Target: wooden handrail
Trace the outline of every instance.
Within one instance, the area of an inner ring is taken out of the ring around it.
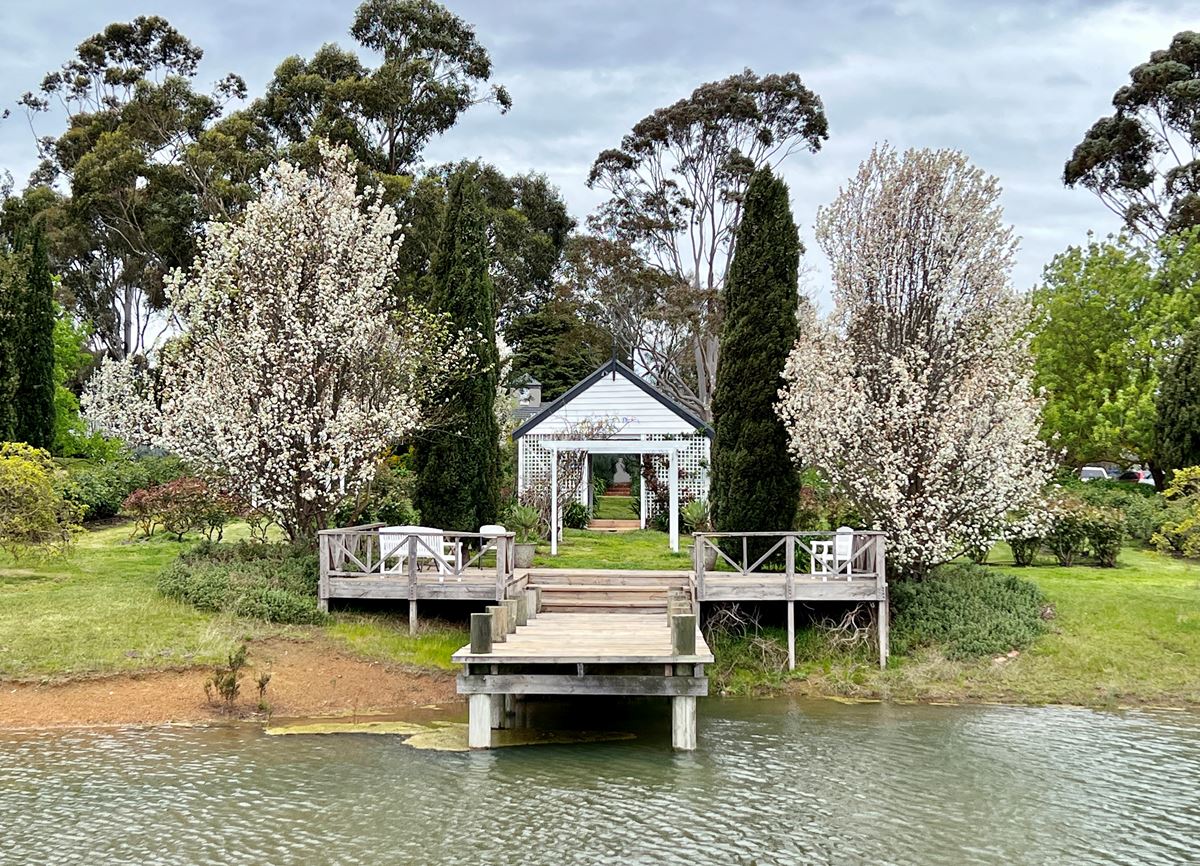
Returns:
[[[840,534],[835,530],[803,530],[805,531],[701,532],[693,533],[693,565],[699,591],[703,597],[707,571],[705,564],[705,551],[710,548],[716,552],[718,561],[724,560],[737,575],[744,576],[755,574],[755,570],[783,548],[784,556],[784,574],[786,595],[791,596],[796,574],[795,560],[797,551],[813,558],[815,542],[836,539]],[[874,579],[882,590],[886,583],[883,549],[887,533],[874,530],[853,530],[854,539],[865,542],[857,551],[853,549],[843,568],[839,567],[827,576],[851,579]],[[749,538],[774,539],[775,543],[752,563],[749,562],[748,543]],[[715,539],[741,539],[742,562],[736,562],[716,543]],[[862,563],[861,570],[856,570],[856,563]]]

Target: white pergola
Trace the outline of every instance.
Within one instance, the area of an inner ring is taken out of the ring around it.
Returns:
[[[588,454],[642,454],[649,453],[669,455],[669,534],[671,551],[679,552],[679,452],[688,448],[690,443],[685,440],[674,440],[658,441],[609,439],[563,440],[547,439],[540,444],[552,453],[550,470],[551,492],[551,508],[550,535],[551,555],[557,555],[560,517],[558,506],[558,453],[563,452],[573,452],[582,451]]]

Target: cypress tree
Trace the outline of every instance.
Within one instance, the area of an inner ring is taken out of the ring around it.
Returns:
[[[788,454],[786,432],[774,409],[785,360],[798,335],[798,263],[802,249],[790,209],[787,185],[766,167],[755,172],[748,187],[723,298],[725,310],[713,402],[715,436],[712,452],[711,510],[718,531],[775,531],[793,529],[799,493],[799,478]]]
[[[1200,320],[1186,334],[1178,352],[1165,371],[1160,386],[1157,401],[1156,433],[1159,456],[1163,468],[1168,471],[1200,465]]]
[[[24,280],[17,285],[21,296],[16,306],[18,313],[16,344],[19,374],[15,396],[15,422],[14,439],[48,451],[53,446],[55,425],[54,287],[42,234],[37,228],[29,228],[22,238],[17,252],[25,264]]]
[[[470,351],[477,369],[442,391],[436,404],[437,423],[416,446],[416,501],[424,524],[448,530],[477,531],[481,525],[497,521],[501,460],[498,424],[494,410],[497,388],[499,359],[496,344],[496,304],[489,269],[486,207],[472,172],[464,169],[453,175],[440,238],[429,273],[430,303],[434,310],[446,313],[455,328],[474,335]]]
[[[18,266],[18,257],[0,241],[0,442],[16,439],[16,396],[19,383],[18,348],[19,324],[21,320],[18,311],[23,294],[20,286],[24,281],[23,269]]]

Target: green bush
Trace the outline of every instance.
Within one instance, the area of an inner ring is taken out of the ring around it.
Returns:
[[[328,618],[317,609],[318,559],[313,552],[282,543],[264,544],[245,542],[234,544],[202,542],[160,573],[157,584],[159,592],[167,597],[188,603],[202,610],[231,613],[238,616],[290,624],[318,624]]]
[[[1041,614],[1045,598],[1032,582],[978,565],[954,563],[937,569],[925,579],[895,582],[890,589],[892,612],[892,647],[902,654],[924,646],[937,646],[948,658],[963,660],[1026,648],[1046,629]]]
[[[84,521],[100,520],[117,516],[125,499],[136,490],[160,485],[187,475],[188,471],[180,459],[172,456],[161,456],[134,458],[123,456],[101,462],[71,461],[66,464],[67,477],[62,486],[63,495],[70,502],[85,509]]]
[[[1076,501],[1061,500],[1055,505],[1053,524],[1045,539],[1045,546],[1053,554],[1060,565],[1066,567],[1072,566],[1077,558],[1083,554],[1086,548],[1088,539],[1088,520],[1086,507]]]
[[[32,550],[44,553],[62,553],[68,547],[72,532],[76,531],[81,509],[63,498],[57,482],[60,472],[47,451],[19,442],[0,442],[0,547],[15,557]]]
[[[420,525],[420,515],[413,503],[416,478],[410,467],[411,460],[408,455],[387,458],[380,466],[373,481],[355,497],[347,501],[335,512],[334,523],[338,526],[348,526],[379,522],[391,525]]]
[[[1096,507],[1090,509],[1085,516],[1085,523],[1089,548],[1101,567],[1115,567],[1124,537],[1125,520],[1124,515],[1119,509]]]
[[[590,523],[592,515],[591,509],[586,505],[578,501],[572,501],[565,506],[563,513],[562,520],[564,527],[574,529],[586,529]]]
[[[1124,534],[1131,540],[1144,545],[1150,544],[1153,536],[1166,523],[1173,519],[1177,511],[1170,502],[1149,485],[1100,480],[1087,482],[1075,481],[1065,486],[1073,496],[1092,506],[1120,510],[1123,514]]]
[[[1200,557],[1200,467],[1187,467],[1175,471],[1171,483],[1166,492],[1174,510],[1174,517],[1165,523],[1153,539],[1154,545],[1163,552],[1190,557]]]

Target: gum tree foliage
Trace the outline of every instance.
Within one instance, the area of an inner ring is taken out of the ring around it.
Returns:
[[[330,43],[321,47],[309,60],[294,55],[281,62],[265,94],[250,110],[262,119],[282,146],[290,147],[292,158],[305,162],[316,157],[317,138],[348,145],[365,169],[387,175],[411,173],[429,139],[450,129],[465,110],[482,102],[494,103],[507,113],[512,99],[501,85],[481,91],[493,72],[490,57],[467,22],[432,0],[366,0],[357,9],[349,33],[362,48],[382,55],[382,62],[375,69],[365,65],[355,52]]]
[[[193,268],[174,272],[168,283],[169,312],[183,325],[183,335],[164,348],[153,371],[140,358],[105,363],[91,381],[83,404],[88,415],[128,442],[156,445],[176,454],[218,481],[225,491],[276,517],[291,539],[312,542],[341,502],[369,483],[388,444],[418,427],[427,393],[465,363],[465,352],[443,319],[414,306],[397,311],[391,286],[396,258],[396,216],[373,187],[356,194],[356,167],[345,148],[331,148],[313,173],[282,161],[263,173],[261,195],[237,222],[209,222]]]
[[[56,227],[50,238],[53,268],[62,275],[63,298],[68,307],[92,323],[97,348],[116,358],[144,349],[155,311],[164,304],[164,280],[171,269],[191,261],[200,227],[207,216],[230,216],[252,195],[252,181],[267,160],[262,154],[263,135],[242,121],[221,121],[225,103],[245,97],[245,83],[235,74],[221,79],[210,94],[198,93],[193,84],[203,52],[160,16],[141,16],[128,23],[114,23],[82,42],[71,59],[44,77],[37,93],[28,92],[19,100],[31,117],[53,110],[65,112],[68,128],[60,135],[37,139],[42,161],[33,178],[28,209]],[[36,189],[62,181],[70,193],[62,198]]]
[[[978,549],[1000,536],[1006,513],[1027,507],[1038,495],[1050,469],[1037,434],[1041,401],[1033,391],[1025,304],[1008,283],[1016,241],[998,206],[999,184],[954,151],[911,150],[901,155],[886,146],[875,149],[831,205],[818,211],[817,238],[830,259],[836,309],[827,321],[808,320],[788,360],[779,405],[795,460],[822,473],[836,491],[848,497],[869,528],[887,531],[889,564],[899,573],[920,576],[966,549]]]
[[[440,241],[429,276],[429,303],[467,337],[473,373],[432,393],[428,410],[438,423],[418,440],[416,450],[416,505],[425,523],[439,528],[475,532],[482,525],[495,523],[499,515],[500,456],[500,432],[494,406],[497,396],[499,357],[496,340],[496,309],[489,268],[486,233],[487,209],[473,171],[459,171],[450,182],[450,196]]]
[[[1156,399],[1165,366],[1200,311],[1200,227],[1162,238],[1152,248],[1123,236],[1069,248],[1046,267],[1042,284],[1031,293],[1035,385],[1045,391],[1042,437],[1063,450],[1065,462],[1073,466],[1100,460],[1122,462],[1135,460],[1149,465],[1161,485],[1162,469],[1156,441]]]
[[[1167,49],[1153,52],[1149,60],[1130,71],[1130,82],[1117,90],[1113,97],[1114,114],[1097,120],[1075,148],[1063,171],[1066,186],[1081,185],[1095,193],[1109,209],[1121,217],[1129,231],[1151,242],[1168,233],[1200,224],[1200,33],[1185,30],[1175,35]]]
[[[787,185],[766,167],[754,173],[745,195],[745,211],[736,235],[737,242],[723,296],[725,314],[713,402],[714,430],[710,500],[714,525],[721,531],[767,531],[792,529],[800,490],[799,478],[789,459],[787,434],[773,407],[783,382],[780,375],[797,335],[797,272],[802,248],[790,208]]]
[[[1160,461],[1165,470],[1177,470],[1200,465],[1200,318],[1184,338],[1180,348],[1163,374],[1157,399],[1156,442]]]
[[[587,184],[611,195],[589,221],[596,232],[624,244],[666,277],[655,303],[646,307],[652,323],[638,330],[639,342],[622,349],[648,370],[655,383],[682,404],[708,420],[715,378],[722,313],[720,294],[726,280],[735,232],[742,214],[743,194],[754,170],[766,166],[775,168],[799,148],[816,152],[827,137],[827,124],[821,101],[794,73],[759,76],[748,69],[721,81],[701,85],[691,95],[642,119],[623,139],[619,148],[602,151],[591,168]]]

